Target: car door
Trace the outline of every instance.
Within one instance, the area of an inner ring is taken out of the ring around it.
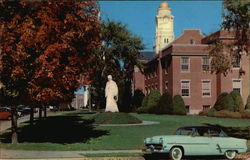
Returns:
[[[192,146],[191,144],[192,150],[192,155],[210,155],[212,154],[212,150],[210,149],[211,147],[211,138],[208,133],[208,130],[205,128],[197,128],[193,135],[192,136]]]
[[[226,144],[224,143],[227,143],[227,137],[225,137],[221,135],[220,136],[220,131],[219,129],[211,128],[210,130],[209,128],[209,132],[211,139],[211,146],[212,154],[215,155],[223,155],[224,153],[224,147]]]

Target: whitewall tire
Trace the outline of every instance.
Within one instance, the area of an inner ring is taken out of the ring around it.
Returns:
[[[226,151],[225,154],[225,158],[229,159],[230,160],[236,159],[235,158],[237,154],[236,151],[228,150],[230,151]]]
[[[181,160],[181,159],[183,156],[183,152],[181,148],[177,147],[173,147],[170,151],[169,155],[171,160]]]

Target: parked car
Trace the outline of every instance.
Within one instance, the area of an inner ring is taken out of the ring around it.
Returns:
[[[21,114],[21,116],[23,116],[31,113],[32,109],[29,107],[22,105],[21,105],[17,106],[18,113],[19,111]],[[36,111],[38,110],[34,109],[34,113],[38,112]]]
[[[214,127],[204,126],[191,126],[187,127],[182,127],[177,130],[175,135],[165,136],[167,135],[150,137],[144,139],[145,148],[142,150],[147,153],[169,153],[170,158],[173,160],[180,160],[184,156],[197,156],[206,155],[210,156],[215,155],[224,155],[228,159],[234,159],[237,153],[243,153],[247,151],[247,140],[243,139],[235,138],[227,136],[227,135],[222,129]]]
[[[11,120],[12,114],[10,111],[10,109],[5,107],[0,107],[0,119],[6,119],[4,120],[8,119],[6,120]]]

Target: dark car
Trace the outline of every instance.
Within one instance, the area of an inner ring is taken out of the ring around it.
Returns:
[[[31,113],[32,109],[29,107],[22,105],[21,105],[17,106],[18,113],[19,111],[21,114],[21,116],[23,116]]]

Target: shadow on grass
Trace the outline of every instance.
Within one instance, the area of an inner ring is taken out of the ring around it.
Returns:
[[[233,137],[247,139],[249,140],[250,138],[250,126],[246,127],[226,127],[221,125],[215,124],[203,123],[206,125],[220,128],[227,133],[228,136]]]
[[[27,125],[24,126],[19,129],[18,137],[19,137],[19,143],[26,142],[39,143],[43,142],[60,143],[82,143],[86,142],[91,138],[95,138],[109,134],[109,132],[105,130],[97,130],[93,125],[94,120],[87,120],[83,119],[79,116],[54,116],[50,117],[47,117],[47,119],[39,121],[36,121],[34,125],[33,126]],[[6,143],[10,143],[11,141],[11,136],[10,132],[6,132],[5,134],[0,135],[1,142]]]
[[[144,154],[143,156],[145,160],[170,160],[169,155],[170,154],[162,153],[156,153],[152,154]],[[217,160],[224,159],[224,157],[222,156],[186,156],[182,158],[186,160],[192,160],[190,159],[195,160]]]

